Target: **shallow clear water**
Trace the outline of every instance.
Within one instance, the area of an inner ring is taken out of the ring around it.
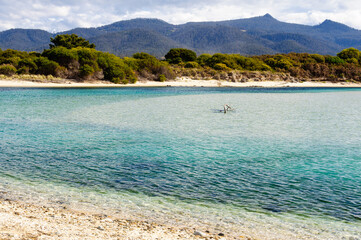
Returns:
[[[361,117],[361,89],[311,89],[163,88],[80,89],[0,89],[0,189],[3,195],[10,193],[20,198],[49,200],[63,204],[80,204],[120,212],[156,218],[171,216],[178,221],[221,224],[234,231],[264,230],[281,229],[287,236],[306,236],[310,238],[361,236]],[[235,111],[224,114],[217,111],[226,103],[234,107]]]

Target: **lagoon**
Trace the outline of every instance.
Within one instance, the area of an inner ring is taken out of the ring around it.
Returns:
[[[255,238],[266,239],[270,237],[308,239],[337,239],[361,236],[361,88],[355,88],[200,88],[157,88],[83,89],[50,89],[0,88],[0,195],[24,201],[55,205],[63,205],[76,210],[82,209],[171,224],[196,226],[200,228],[218,228],[230,235],[247,234]],[[223,108],[223,104],[228,104],[237,110],[225,114],[216,111]]]

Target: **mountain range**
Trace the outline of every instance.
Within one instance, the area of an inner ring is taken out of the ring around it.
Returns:
[[[95,44],[97,50],[109,52],[121,56],[130,56],[137,52],[146,52],[158,57],[162,57],[172,48],[187,48],[193,50],[199,54],[204,53],[237,53],[245,55],[254,55],[297,52],[304,52],[334,55],[344,49],[351,47],[361,49],[361,31],[340,23],[328,20],[316,26],[312,26],[282,22],[267,14],[262,16],[244,19],[209,22],[191,22],[178,25],[170,24],[162,20],[141,18],[121,21],[95,28],[77,28],[67,31],[53,34],[44,30],[34,29],[12,29],[0,32],[0,46],[1,50],[12,49],[27,51],[41,51],[49,47],[50,38],[60,34],[76,34]]]

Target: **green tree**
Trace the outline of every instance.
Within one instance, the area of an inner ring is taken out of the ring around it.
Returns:
[[[158,78],[158,81],[163,82],[165,82],[167,80],[164,74],[160,74]]]
[[[217,70],[231,71],[230,70],[232,69],[230,68],[225,64],[221,63],[216,63],[218,64],[215,64],[213,68]]]
[[[99,67],[103,70],[104,78],[111,81],[115,83],[125,83],[129,81],[129,82],[134,83],[137,81],[137,77],[135,75],[134,71],[121,59],[112,54],[100,52],[98,52],[98,56],[97,63]]]
[[[345,62],[344,60],[337,56],[338,57],[334,56],[330,56],[328,55],[326,56],[325,57],[325,62],[331,64],[344,64]]]
[[[347,48],[349,49],[345,49],[341,51],[341,52],[337,54],[338,57],[342,59],[349,59],[353,58],[358,59],[360,54],[360,51],[358,49],[352,48]]]
[[[92,49],[79,47],[71,50],[76,51],[78,58],[78,60],[81,66],[87,65],[92,67],[95,71],[99,71],[99,68],[97,63],[98,55],[98,51],[94,50],[96,49]]]
[[[85,39],[74,34],[68,35],[70,34],[61,34],[63,35],[58,35],[54,38],[51,38],[51,40],[49,40],[53,43],[49,45],[51,49],[52,48],[62,46],[66,48],[70,49],[78,47],[93,48],[95,48],[95,44],[91,43],[91,45],[88,40]]]
[[[324,63],[325,61],[325,57],[319,54],[311,54],[310,56],[318,63]]]
[[[80,72],[80,77],[82,78],[86,78],[90,76],[95,72],[93,67],[87,64],[86,64],[82,66],[81,66],[79,70]]]
[[[18,63],[18,68],[23,69],[19,72],[21,73],[23,72],[26,73],[36,73],[38,67],[34,61],[33,59],[29,58],[24,58],[26,59],[21,59]]]
[[[131,59],[127,58],[123,60],[131,67],[138,72],[139,75],[145,78],[156,80],[159,80],[159,75],[164,75],[166,79],[172,79],[174,78],[174,74],[170,67],[169,68],[169,63],[166,61],[161,61],[156,58],[153,56],[147,53],[142,52],[140,53],[136,53],[134,54],[132,59],[136,61],[136,62],[131,61]]]
[[[16,73],[16,69],[13,65],[9,64],[2,64],[4,65],[0,65],[0,74],[4,74],[5,75],[10,76]]]
[[[237,63],[242,69],[253,71],[270,71],[272,70],[270,66],[269,66],[261,60],[257,58],[246,57],[239,55],[235,55]]]
[[[153,73],[156,73],[160,66],[162,66],[162,64],[158,59],[151,55],[150,54],[141,52],[142,53],[135,53],[133,56],[134,60],[135,58],[137,62],[136,66],[138,71],[146,69],[144,70],[146,70]]]
[[[35,59],[35,63],[37,64],[38,68],[37,73],[39,74],[48,75],[59,76],[60,72],[65,69],[61,67],[60,66],[57,62],[52,61],[45,57],[37,57],[39,58]]]
[[[47,57],[47,58],[60,64],[61,66],[68,67],[70,63],[72,63],[79,60],[77,53],[77,51],[72,50],[74,49],[69,49],[63,46],[57,46],[59,47],[54,47],[48,50],[45,50],[42,54],[42,56]]]
[[[198,68],[199,66],[200,65],[196,62],[190,61],[192,62],[188,62],[183,66],[186,68]]]
[[[197,63],[198,61],[199,65],[204,66],[208,63],[206,62],[213,56],[210,54],[202,54],[197,58]]]
[[[168,62],[173,64],[177,64],[181,62],[196,61],[197,57],[196,53],[193,51],[188,49],[180,48],[172,48],[174,49],[170,49],[170,50],[165,56],[165,57]]]
[[[157,59],[153,56],[147,53],[141,52],[139,53],[137,53],[133,54],[133,58],[138,59],[150,59],[155,60]]]
[[[359,62],[357,58],[350,58],[346,59],[346,62],[349,63],[354,64],[358,64]]]
[[[238,64],[237,65],[236,57],[240,56],[238,55],[231,55],[227,54],[215,53],[211,58],[207,60],[207,65],[211,67],[216,69],[215,65],[220,64],[220,63],[225,65],[229,68],[232,69],[236,69],[240,68]],[[220,68],[219,65],[217,68]]]
[[[266,64],[274,69],[288,70],[295,65],[292,64],[296,62],[293,61],[288,57],[287,56],[278,54],[279,55],[276,55],[266,59],[265,62]]]

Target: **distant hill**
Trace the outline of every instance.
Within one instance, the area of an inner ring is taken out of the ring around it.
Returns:
[[[119,32],[113,32],[91,38],[89,38],[89,41],[97,46],[97,50],[113,53],[120,56],[130,56],[138,52],[146,52],[155,56],[161,57],[165,55],[171,48],[186,47],[186,46],[170,39],[162,35],[152,31],[143,29],[132,29]]]
[[[267,14],[266,15],[252,18],[212,22],[192,22],[178,25],[174,25],[158,19],[136,19],[117,22],[97,28],[76,28],[68,31],[55,34],[40,30],[24,29],[13,29],[0,32],[0,48],[4,50],[9,48],[26,51],[40,51],[48,47],[50,38],[58,34],[73,33],[85,38],[96,44],[98,50],[110,52],[122,56],[129,56],[137,52],[147,52],[158,57],[163,57],[170,48],[181,47],[192,49],[198,53],[238,53],[246,55],[254,55],[295,52],[304,52],[335,55],[343,49],[351,47],[361,49],[361,31],[333,21],[327,20],[317,26],[312,26],[282,22]]]
[[[169,37],[177,42],[182,43],[189,48],[194,50],[198,53],[237,53],[249,55],[250,54],[270,54],[275,52],[270,48],[266,47],[263,43],[241,30],[226,26],[218,25],[211,26],[203,24],[191,25],[182,26],[172,31],[169,35]]]
[[[0,33],[0,49],[12,49],[26,51],[40,51],[44,49],[49,47],[50,39],[53,35],[50,33],[42,30],[30,29],[13,29],[1,32]]]

